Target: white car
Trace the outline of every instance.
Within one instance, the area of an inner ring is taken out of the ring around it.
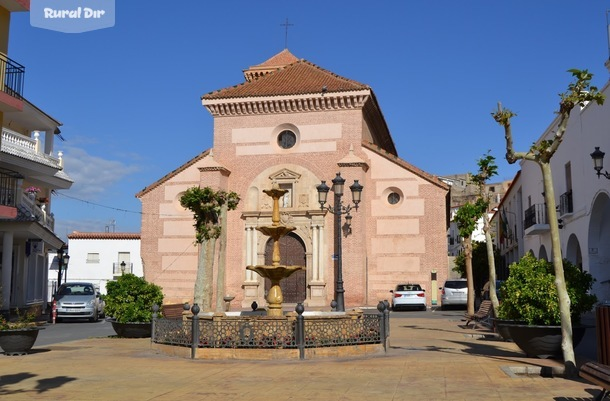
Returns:
[[[63,319],[75,318],[82,319],[87,319],[92,322],[98,321],[99,317],[104,315],[103,304],[101,304],[99,292],[97,292],[93,284],[88,282],[69,282],[61,285],[55,295],[57,316],[56,316],[58,323]]]
[[[393,293],[392,302],[392,310],[407,309],[418,309],[424,311],[427,309],[427,303],[425,291],[419,284],[412,284],[400,284],[396,286],[395,290],[389,290]]]
[[[447,280],[444,285],[441,289],[441,307],[445,308],[448,306],[466,306],[467,302],[468,294],[468,290],[467,283],[466,279],[458,279],[456,280]]]

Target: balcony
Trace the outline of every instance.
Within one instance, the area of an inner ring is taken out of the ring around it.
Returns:
[[[63,167],[63,163],[61,157],[61,153],[59,153],[60,158],[46,154],[40,150],[41,146],[41,142],[37,133],[33,138],[21,134],[6,128],[2,126],[2,134],[1,151],[6,163],[10,162],[10,156],[16,157],[20,162],[24,159],[37,163],[41,173],[45,173],[51,176]]]
[[[559,211],[560,216],[564,216],[573,213],[573,208],[572,191],[568,191],[560,196],[560,200]]]
[[[18,99],[23,99],[23,89],[24,83],[25,67],[1,53],[0,54],[0,91]]]
[[[133,263],[128,263],[122,262],[120,263],[113,263],[113,273],[114,279],[116,279],[123,274],[133,273]]]
[[[550,228],[547,218],[546,213],[546,204],[535,204],[525,210],[524,217],[524,231],[525,235],[538,235],[549,232]]]

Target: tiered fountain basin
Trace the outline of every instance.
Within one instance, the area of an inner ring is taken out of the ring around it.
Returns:
[[[304,341],[299,342],[298,329],[298,313],[289,312],[279,316],[266,316],[264,311],[209,313],[199,313],[196,320],[186,311],[182,319],[155,319],[152,338],[152,348],[162,354],[187,358],[212,360],[229,359],[252,360],[278,360],[332,358],[356,356],[379,355],[385,353],[387,320],[390,316],[381,312],[356,309],[346,312],[307,311],[302,313]],[[199,335],[194,347],[192,339],[194,320],[198,327]]]

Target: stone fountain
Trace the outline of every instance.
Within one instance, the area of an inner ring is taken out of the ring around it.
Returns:
[[[287,191],[279,188],[278,184],[274,183],[271,190],[263,190],[264,193],[273,199],[272,220],[272,225],[257,227],[257,230],[273,239],[273,245],[272,266],[267,265],[247,266],[246,268],[257,273],[262,277],[270,279],[271,283],[271,287],[266,298],[268,305],[267,316],[283,316],[282,307],[283,297],[280,285],[281,280],[288,277],[297,271],[304,269],[304,266],[292,266],[280,265],[280,250],[279,239],[290,232],[295,230],[295,227],[285,226],[280,224],[279,200]]]

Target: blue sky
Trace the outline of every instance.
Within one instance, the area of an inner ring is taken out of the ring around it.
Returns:
[[[116,0],[116,26],[80,34],[68,34],[31,27],[28,13],[13,15],[8,56],[26,66],[25,97],[63,123],[62,135],[67,141],[58,143],[55,150],[63,150],[66,172],[76,181],[72,188],[53,198],[57,234],[64,238],[72,231],[102,231],[114,221],[116,231],[139,232],[141,204],[133,195],[212,145],[213,120],[200,103],[201,94],[243,82],[242,69],[262,62],[284,49],[286,32],[280,24],[289,18],[288,48],[294,55],[373,88],[396,144],[400,157],[432,174],[444,175],[476,171],[476,160],[489,150],[498,160],[499,180],[510,179],[519,168],[506,163],[503,130],[489,116],[499,100],[519,115],[513,121],[515,150],[526,150],[552,121],[560,93],[572,79],[566,71],[571,68],[587,69],[595,74],[593,83],[602,88],[609,74],[603,63],[609,58],[606,10],[610,9],[610,0],[412,1],[276,1],[202,1]]]

